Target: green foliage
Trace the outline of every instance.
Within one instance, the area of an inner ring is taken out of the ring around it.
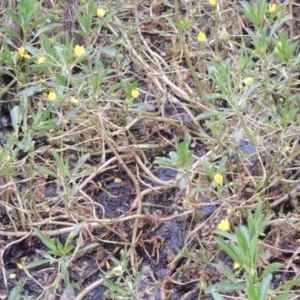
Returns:
[[[147,271],[149,267],[144,267],[135,275],[130,274],[128,254],[127,247],[120,251],[121,257],[121,261],[113,260],[117,266],[114,268],[103,277],[104,283],[107,289],[104,295],[107,299],[137,299],[142,298],[146,293],[140,289],[140,283],[143,277]],[[109,279],[113,276],[117,276],[116,280]]]
[[[232,273],[228,270],[219,268],[228,279],[235,283],[218,283],[211,286],[206,289],[206,294],[210,293],[216,295],[221,292],[226,292],[230,290],[242,290],[246,291],[249,300],[267,300],[269,297],[270,286],[272,278],[272,274],[282,268],[284,264],[278,263],[272,263],[265,267],[263,273],[259,276],[258,272],[260,265],[258,260],[265,257],[264,252],[259,252],[259,238],[263,233],[264,229],[272,218],[274,215],[265,216],[262,212],[262,202],[260,201],[257,205],[254,215],[249,211],[248,213],[247,226],[241,225],[239,227],[235,227],[235,232],[232,234],[218,229],[214,232],[224,238],[214,237],[221,250],[225,251],[230,257],[244,269],[245,273],[244,277],[245,283],[236,285],[236,280]],[[279,296],[284,298],[287,294]],[[290,285],[294,286],[295,282]]]
[[[68,270],[68,256],[74,248],[74,247],[71,243],[78,234],[84,225],[84,222],[78,224],[72,229],[63,245],[58,238],[55,242],[37,228],[34,228],[34,231],[37,236],[42,242],[49,250],[44,255],[45,259],[39,260],[28,264],[25,268],[33,268],[42,265],[46,263],[51,263],[58,262],[60,266],[60,270],[66,287],[70,287],[70,282]],[[91,246],[82,248],[81,251],[86,251],[88,248],[91,249],[98,246],[100,244],[94,244]],[[77,250],[77,254],[78,252],[81,250]]]
[[[178,170],[181,174],[178,180],[178,185],[182,188],[187,186],[189,181],[186,172],[189,166],[193,163],[194,159],[191,150],[189,150],[189,146],[191,141],[191,138],[189,134],[185,134],[185,137],[183,141],[179,143],[179,139],[175,136],[175,146],[176,152],[172,150],[169,154],[170,158],[160,157],[155,157],[154,163],[159,165],[161,167],[167,167],[172,168]]]
[[[256,0],[252,6],[249,2],[242,1],[241,4],[243,8],[243,12],[250,21],[254,24],[257,29],[261,29],[263,25],[264,19],[267,9],[267,4],[265,0]]]
[[[193,161],[192,151],[189,150],[189,146],[191,141],[191,139],[190,135],[186,134],[184,139],[181,143],[177,137],[175,137],[175,146],[176,152],[172,150],[169,154],[170,158],[160,157],[156,157],[154,163],[158,164],[161,166],[167,167],[171,167],[177,169],[182,169],[182,170],[188,167]]]

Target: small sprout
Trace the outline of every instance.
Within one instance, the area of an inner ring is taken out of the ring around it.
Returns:
[[[223,176],[220,174],[218,173],[214,175],[214,180],[216,184],[221,185],[223,184]]]
[[[209,0],[209,4],[212,6],[215,6],[217,2],[217,0]]]
[[[119,266],[114,267],[112,270],[113,273],[118,276],[121,276],[123,272],[123,269],[121,265],[117,265]]]
[[[133,89],[131,92],[131,96],[134,98],[138,98],[139,94],[139,91],[137,89]]]
[[[206,41],[206,36],[204,32],[200,32],[197,37],[197,39],[199,42],[203,42]]]
[[[42,94],[46,99],[48,97],[48,93],[44,92]]]
[[[78,57],[82,56],[85,52],[85,48],[82,46],[76,45],[74,51],[76,56]]]
[[[241,266],[239,263],[235,262],[233,266],[233,269],[236,270],[242,267]]]
[[[79,102],[76,98],[72,97],[70,100],[71,103],[77,105]]]
[[[269,12],[272,13],[276,10],[277,6],[274,2],[273,4],[269,4]]]
[[[228,220],[229,219],[223,219],[223,221],[222,219],[218,225],[218,229],[223,230],[221,231],[226,231],[226,232],[230,231],[230,224]]]
[[[46,62],[47,61],[46,57],[43,56],[39,58],[37,62],[38,64],[42,64]]]
[[[97,11],[97,15],[99,18],[103,18],[105,16],[106,12],[107,11],[102,8],[98,8]]]
[[[54,92],[49,92],[48,96],[48,100],[51,101],[55,101],[57,97],[56,93]]]
[[[18,48],[18,52],[20,57],[28,59],[30,59],[30,55],[25,54],[25,49],[22,45],[22,47]]]

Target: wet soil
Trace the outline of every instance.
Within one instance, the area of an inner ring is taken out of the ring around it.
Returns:
[[[198,238],[186,245],[186,234],[199,226],[199,222],[210,219],[219,206],[210,198],[201,199],[202,203],[197,210],[198,215],[174,216],[184,211],[183,204],[184,193],[179,189],[174,187],[156,192],[154,191],[143,198],[144,205],[144,213],[150,217],[141,224],[136,251],[142,267],[148,267],[138,289],[142,291],[150,286],[152,295],[143,299],[164,299],[167,294],[171,300],[191,300],[195,299],[212,300],[197,288],[200,278],[211,284],[217,282],[221,275],[210,265],[217,260],[208,262],[197,258],[200,252],[211,252],[216,249],[201,249],[201,239],[208,239],[219,220],[211,218],[207,226],[198,231]],[[96,241],[101,243],[99,247],[79,255],[69,268],[70,281],[75,283],[75,294],[99,279],[102,275],[100,268],[107,271],[106,261],[111,261],[112,258],[120,259],[119,253],[122,248],[122,236],[130,241],[134,221],[124,223],[95,229],[91,229],[91,235],[85,231],[85,241],[86,245]],[[82,215],[88,217],[95,213],[98,217],[107,218],[117,218],[127,213],[131,214],[130,209],[136,196],[134,187],[124,171],[119,168],[111,172],[102,174],[96,177],[86,186],[85,192],[96,202],[94,213],[85,201],[80,200],[71,207]],[[32,261],[42,258],[39,252],[48,250],[37,237],[28,237],[22,241],[7,248],[3,253],[4,267],[8,274],[16,274],[16,278],[8,278],[8,291],[12,290],[19,279],[28,277],[15,265],[23,260]],[[266,236],[276,229],[284,238],[278,239],[278,247],[287,251],[275,251],[270,253],[271,262],[288,260],[297,250],[298,245],[296,241],[300,236],[299,230],[286,223],[272,226],[265,232]],[[52,283],[59,270],[57,264],[43,266],[30,270],[30,274],[34,277],[36,281],[28,278],[22,293],[27,293],[35,298],[40,294],[41,288],[37,282],[45,286]],[[35,190],[37,197],[42,199],[59,197],[59,184],[53,178],[49,178],[44,182],[37,184],[45,187],[41,190]],[[192,121],[180,106],[166,105],[166,116],[187,127],[193,128]],[[252,166],[253,176],[259,171],[254,147],[246,140],[242,140],[239,148],[244,154],[249,156],[249,162]],[[286,273],[275,274],[272,285],[276,286],[289,279],[288,272],[298,272],[300,265],[300,260],[295,258]],[[1,133],[11,129],[7,105],[1,105],[0,124]],[[151,37],[152,45],[165,52],[167,57],[172,55],[170,45],[160,37]],[[161,135],[171,140],[176,135],[183,137],[184,130],[170,127],[167,131],[161,130],[150,138],[157,138]],[[154,169],[152,173],[162,180],[166,181],[176,178],[177,172],[167,169]],[[288,200],[274,210],[278,217],[288,214],[293,214],[294,205]],[[104,294],[108,289],[102,285],[93,290],[85,299],[94,300],[104,299]],[[201,157],[206,151],[205,147],[198,139],[191,145],[191,149],[197,157]],[[11,222],[4,208],[0,206],[0,218],[1,228],[6,226]],[[249,183],[241,192],[241,199],[250,199],[253,195],[253,188]],[[157,155],[166,155],[170,149],[166,147],[164,153],[150,151],[146,153],[148,162],[152,162]],[[36,138],[35,145],[36,149],[48,145],[45,137]],[[218,258],[231,268],[233,263],[222,251]],[[1,248],[14,241],[14,237],[0,237]],[[149,188],[148,183],[153,187],[158,185],[145,179],[141,187],[142,191]],[[5,287],[1,285],[4,281],[3,274],[0,273],[0,294],[6,294]],[[52,216],[59,216],[61,213],[59,205],[55,205],[52,212]],[[164,23],[151,24],[162,30],[167,30]],[[45,226],[45,230],[58,229],[53,226]],[[60,235],[60,239],[63,243],[68,235]],[[279,186],[277,191],[273,190],[273,196],[282,191]],[[138,126],[136,134],[142,133],[142,128]],[[91,165],[96,164],[97,158],[93,157]],[[75,21],[68,15],[71,26]],[[116,177],[120,178],[122,182],[113,182]],[[63,288],[58,290],[58,295],[63,294]],[[295,13],[299,18],[299,10],[295,9]],[[135,167],[133,163],[130,167],[135,172]],[[166,8],[157,7],[158,12]],[[22,193],[22,183],[18,187]],[[181,253],[179,260],[174,259]],[[46,151],[43,158],[48,158]],[[103,187],[99,189],[99,181]],[[15,180],[21,181],[22,177]],[[288,178],[294,175],[290,174]]]

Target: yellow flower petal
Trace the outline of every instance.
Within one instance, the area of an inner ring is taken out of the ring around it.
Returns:
[[[19,48],[18,49],[19,56],[24,58],[29,59],[30,57],[30,55],[26,54],[25,53],[25,49],[23,46]]]
[[[25,48],[23,46],[19,48],[18,47],[18,52],[21,57],[23,57],[23,56],[25,52]]]
[[[43,57],[43,56],[39,58],[37,62],[39,64],[45,63],[47,61],[46,57]]]
[[[117,177],[115,177],[114,181],[115,183],[119,183],[122,182],[122,179],[121,179]]]
[[[223,184],[223,176],[222,175],[217,173],[217,174],[214,175],[214,180],[216,184],[221,185]]]
[[[20,269],[23,269],[23,265],[19,263],[17,263],[17,267]]]
[[[274,2],[273,4],[269,4],[269,12],[272,13],[276,10],[277,6]]]
[[[218,229],[223,230],[221,231],[226,231],[226,232],[230,231],[230,224],[228,220],[229,219],[224,219],[223,221],[222,219],[218,225]]]
[[[57,97],[56,93],[54,92],[50,92],[48,95],[48,100],[51,101],[55,101]]]
[[[138,98],[139,95],[139,91],[135,89],[131,91],[131,96],[134,98]]]
[[[199,42],[203,42],[206,41],[206,37],[205,33],[201,32],[200,32],[197,37],[197,39]]]
[[[70,99],[70,102],[76,105],[77,104],[80,102],[75,98],[74,97]]]
[[[105,16],[106,12],[107,11],[102,8],[98,8],[97,11],[97,15],[99,18],[103,18]]]
[[[239,263],[235,262],[233,268],[235,270],[241,268],[241,265]]]
[[[212,6],[215,6],[217,2],[217,0],[209,0],[209,4]]]
[[[108,260],[104,263],[106,264],[106,268],[109,269],[110,269],[110,264]]]
[[[113,273],[118,276],[121,276],[123,272],[123,269],[121,265],[117,265],[119,266],[114,267],[112,270]]]
[[[11,279],[14,279],[18,276],[14,273],[13,273],[9,275],[10,280]]]
[[[245,85],[250,85],[254,82],[254,78],[252,77],[247,77],[243,79],[243,81]]]
[[[78,57],[82,56],[85,52],[85,48],[82,46],[76,45],[74,51],[76,56]]]

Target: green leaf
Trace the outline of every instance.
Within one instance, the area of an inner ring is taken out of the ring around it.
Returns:
[[[214,300],[225,300],[225,298],[223,298],[220,294],[216,293],[211,293],[212,296]]]
[[[269,265],[264,269],[264,271],[261,277],[262,278],[263,278],[276,271],[283,267],[283,264],[279,263],[273,263]]]
[[[69,171],[68,164],[68,157],[66,160],[65,165],[60,155],[55,151],[53,151],[53,155],[56,161],[57,167],[59,172],[62,177],[63,177],[67,176],[69,172],[67,171]]]
[[[260,285],[260,300],[267,300],[268,294],[269,291],[272,278],[272,276],[270,273],[268,276],[264,277]]]
[[[289,289],[295,286],[296,286],[300,285],[300,278],[296,278],[298,279],[291,280],[287,282],[286,282],[278,287],[278,289]]]
[[[6,10],[7,15],[12,18],[17,25],[21,26],[21,22],[18,16],[17,15],[12,9],[8,8]]]
[[[236,236],[235,235],[225,231],[218,229],[214,230],[214,233],[217,234],[218,234],[224,237],[229,239],[230,240],[234,242],[237,242],[238,241]]]
[[[38,229],[36,228],[34,228],[34,231],[37,236],[43,243],[45,245],[50,249],[53,250],[57,250],[55,243],[47,236]]]
[[[245,252],[247,252],[249,248],[250,244],[250,240],[249,235],[248,228],[243,225],[241,225],[240,228],[238,227],[235,228],[235,232],[238,240],[238,247],[239,247]]]
[[[79,232],[81,229],[85,224],[85,222],[80,222],[82,223],[77,224],[72,230],[69,234],[65,243],[65,246],[69,244]]]
[[[288,300],[292,298],[292,294],[284,294],[277,296],[274,298],[272,299],[275,300]]]
[[[258,295],[256,289],[252,280],[252,278],[247,275],[245,276],[246,282],[246,290],[248,297],[249,300],[259,300],[258,297]]]
[[[43,177],[45,173],[46,174],[53,177],[57,179],[59,178],[55,172],[48,168],[40,165],[36,165],[35,167],[41,172],[43,173]]]
[[[200,100],[201,102],[204,101],[213,100],[222,98],[222,94],[218,93],[211,93],[213,94],[208,94],[203,96],[203,98],[202,96]],[[213,115],[214,117],[214,114],[219,113],[223,113],[221,112],[211,112]],[[206,113],[201,114],[201,115],[208,114],[210,114],[208,113],[210,112]],[[198,117],[199,116],[195,117],[198,118]]]
[[[241,290],[245,290],[245,286],[241,284],[235,284],[227,283],[219,282],[221,283],[217,283],[213,285],[212,285],[205,289],[205,294],[208,294],[222,292],[229,292]]]
[[[62,249],[63,254],[66,255],[75,248],[74,247],[73,245],[68,245],[66,246]]]
[[[12,126],[13,126],[15,132],[18,134],[21,121],[21,118],[20,107],[17,105],[13,107],[10,112]]]
[[[65,285],[66,288],[69,288],[70,285],[69,276],[66,263],[64,259],[62,259],[61,262],[61,271],[62,275]]]
[[[221,239],[217,237],[215,237],[215,239],[219,245],[221,249],[227,253],[233,260],[241,265],[243,265],[244,262],[243,261],[235,252],[232,248],[233,245],[230,245],[225,242]]]
[[[22,290],[25,284],[27,279],[20,279],[16,284],[15,286],[10,293],[8,300],[18,300],[20,299]]]
[[[84,252],[95,248],[99,246],[101,244],[99,243],[94,243],[92,244],[91,244],[82,248],[78,251],[76,252],[79,253]]]
[[[6,28],[2,28],[4,27],[0,28],[0,32],[2,32],[8,35],[8,36],[12,36],[18,38],[20,38],[20,35],[16,32],[10,29]]]
[[[34,40],[41,34],[47,31],[51,31],[50,30],[52,31],[58,27],[58,24],[56,23],[52,23],[48,24],[44,26],[39,29],[38,30],[35,35],[33,39]]]
[[[26,263],[26,269],[29,269],[38,267],[45,264],[49,263],[54,259],[45,258],[47,259],[42,259],[28,263],[27,265]]]
[[[73,171],[75,173],[79,171],[79,170],[86,161],[90,156],[90,155],[91,154],[87,153],[83,155],[78,159],[76,166]]]

